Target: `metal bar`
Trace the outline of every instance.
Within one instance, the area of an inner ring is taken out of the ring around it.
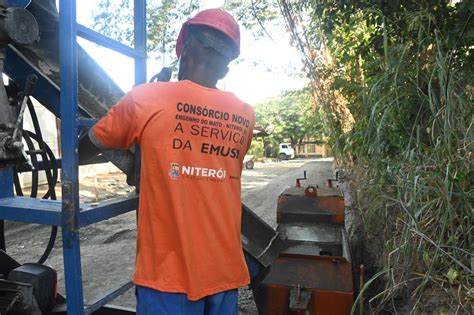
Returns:
[[[116,198],[111,200],[107,200],[99,203],[95,205],[87,204],[83,204],[82,207],[79,218],[78,225],[80,227],[86,226],[130,211],[136,209],[138,205],[138,196],[134,195],[129,197],[123,198]]]
[[[146,21],[146,1],[138,0],[134,0],[134,49],[144,52],[144,58],[135,58],[135,65],[134,69],[135,73],[135,85],[138,85],[147,82],[146,63],[146,57],[147,49],[146,42],[147,38]],[[138,182],[140,178],[141,160],[141,151],[138,143],[135,147],[135,177]],[[138,194],[138,188],[137,191]]]
[[[78,73],[76,15],[76,0],[60,0],[59,27],[60,66],[61,106],[61,125],[62,135],[61,139],[62,151],[62,225],[63,253],[68,314],[79,315],[84,313],[84,308],[79,234],[77,227],[79,208],[78,158],[78,128],[77,124],[78,100]]]
[[[11,167],[7,167],[3,168],[0,168],[0,201],[2,201],[1,198],[8,198],[14,196],[13,187],[13,168]],[[6,219],[3,217],[4,213],[0,207],[0,219]]]
[[[5,219],[15,221],[41,224],[61,226],[62,201],[56,200],[49,200],[25,197],[14,197],[10,196],[0,199],[0,219]],[[138,205],[138,196],[134,196],[117,198],[100,202],[96,204],[81,204],[80,210],[77,220],[77,228],[98,222],[127,212],[135,209]],[[6,196],[6,191],[1,191],[2,195]],[[1,176],[0,179],[8,178],[5,176]]]
[[[97,123],[98,119],[92,118],[85,118],[79,117],[77,121],[78,126],[81,127],[89,127],[89,128],[93,126]]]
[[[94,302],[86,306],[86,310],[85,312],[86,314],[90,314],[94,312],[99,309],[113,300],[126,292],[135,285],[132,283],[134,282],[128,281],[127,282],[123,284],[117,288],[111,290],[103,295],[98,297]]]
[[[146,44],[146,1],[140,0],[134,0],[134,48],[143,54],[141,57],[135,58],[135,83],[136,85],[147,82],[146,71],[146,53],[147,49]]]
[[[95,157],[86,161],[81,161],[80,160],[79,165],[88,165],[104,163],[110,162],[106,158],[101,155],[99,155]],[[43,161],[39,161],[37,165],[36,166],[36,170],[40,171],[45,170],[46,165]],[[24,172],[30,172],[31,170],[28,166],[24,165],[18,167],[18,171],[23,173]],[[60,169],[62,164],[62,160],[60,159],[56,159],[56,164],[58,168],[59,169]]]
[[[95,312],[92,314],[97,315],[135,315],[136,313],[135,309],[128,308],[115,305],[106,305]]]
[[[77,35],[89,41],[93,42],[102,46],[118,52],[129,57],[134,58],[139,58],[141,59],[146,58],[146,53],[141,50],[137,50],[121,43],[101,34],[90,29],[80,24],[77,24]]]
[[[4,200],[5,198],[12,197],[14,193],[13,192],[13,167],[6,167],[4,168],[0,168],[0,202]],[[5,234],[4,232],[5,226],[4,219],[6,219],[6,215],[4,211],[0,208],[0,250],[6,250]]]
[[[7,220],[32,223],[61,226],[61,202],[54,200],[48,200],[25,197],[12,197],[0,199],[0,217]]]
[[[64,274],[66,287],[67,305],[68,314],[75,315],[80,315],[84,314],[84,307],[83,294],[82,279],[81,260],[79,243],[80,245],[79,233],[71,233],[64,229],[62,229],[63,245],[63,252]],[[65,245],[70,244],[70,247]]]

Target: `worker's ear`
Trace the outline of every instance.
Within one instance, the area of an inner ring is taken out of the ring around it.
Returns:
[[[218,76],[219,80],[223,79],[228,73],[229,71],[229,67],[227,66],[221,68],[219,73]]]

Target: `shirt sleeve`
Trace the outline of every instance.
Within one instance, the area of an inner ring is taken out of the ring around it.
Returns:
[[[93,143],[100,148],[105,149],[125,149],[130,148],[133,144],[137,143],[138,137],[136,122],[136,113],[134,101],[130,92],[123,97],[117,104],[112,107],[108,114],[104,117],[89,131],[89,135]]]

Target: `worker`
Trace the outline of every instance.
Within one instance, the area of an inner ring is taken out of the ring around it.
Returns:
[[[129,148],[138,143],[141,150],[141,164],[135,278],[138,314],[237,314],[238,288],[249,284],[249,274],[244,258],[240,238],[241,216],[241,176],[243,159],[250,145],[254,123],[253,109],[232,93],[217,89],[216,83],[228,73],[228,64],[240,54],[240,33],[238,24],[230,14],[220,9],[208,9],[200,12],[183,24],[176,43],[176,51],[179,62],[178,81],[150,83],[136,86],[119,101],[89,132],[90,140],[101,149]]]

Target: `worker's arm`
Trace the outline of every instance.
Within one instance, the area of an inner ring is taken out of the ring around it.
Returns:
[[[127,149],[137,143],[138,139],[137,124],[137,120],[135,112],[135,105],[132,96],[132,92],[129,92],[115,105],[110,110],[107,115],[103,117],[100,121],[95,124],[89,132],[92,142],[98,147],[102,149]]]
[[[133,152],[129,150],[123,149],[108,149],[102,146],[101,142],[96,137],[92,129],[90,129],[88,135],[88,139],[84,141],[90,142],[94,146],[99,149],[101,153],[105,158],[111,162],[118,168],[127,175],[127,183],[130,185],[137,186],[134,179],[135,175],[135,156]]]
[[[93,146],[99,149],[104,157],[110,161],[127,175],[127,182],[132,185],[135,185],[134,177],[135,169],[135,156],[128,148],[132,147],[138,140],[134,103],[130,92],[122,98],[109,112],[106,116],[99,121],[94,127],[89,130],[88,137],[85,141],[89,147]]]

